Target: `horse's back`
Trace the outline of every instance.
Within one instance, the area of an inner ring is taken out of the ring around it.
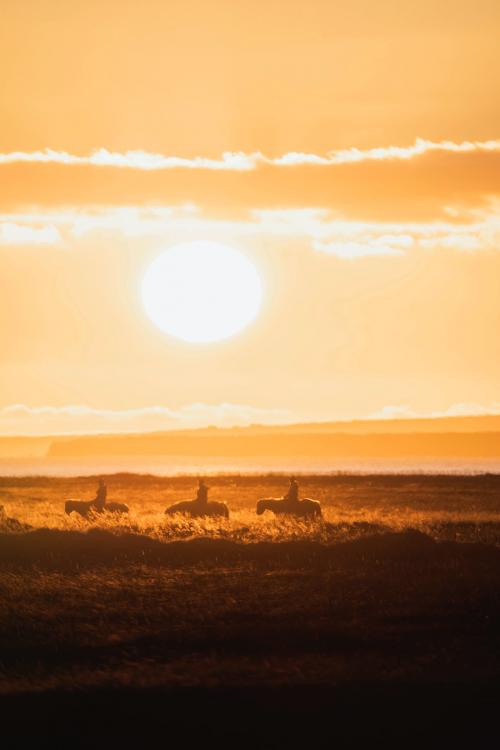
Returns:
[[[212,501],[208,503],[209,515],[216,516],[220,516],[224,517],[229,518],[229,509],[227,505],[222,502]]]
[[[283,498],[262,498],[257,502],[256,511],[259,516],[267,510],[276,513],[281,513],[285,512],[284,503]]]
[[[264,498],[258,501],[256,511],[259,516],[267,510],[277,514],[287,514],[301,517],[318,516],[322,516],[321,506],[319,502],[310,498],[305,498],[299,502],[296,506],[292,505],[283,498]]]
[[[226,504],[224,503],[213,501],[209,501],[206,506],[202,506],[194,500],[195,501],[183,501],[175,504],[166,509],[165,513],[169,515],[180,513],[188,514],[192,517],[218,516],[229,517],[229,510]]]
[[[166,508],[165,514],[172,515],[177,513],[181,513],[190,514],[191,512],[191,501],[182,501]]]
[[[126,504],[118,502],[109,502],[104,505],[103,510],[107,512],[116,513],[129,513],[129,508]]]
[[[322,516],[321,506],[320,502],[314,499],[308,498],[303,498],[302,502],[308,505],[303,507],[307,509],[307,515],[318,516]]]
[[[78,499],[69,499],[65,501],[65,513],[68,514],[75,512],[81,515],[86,516],[90,509],[91,505],[91,501],[85,501]]]

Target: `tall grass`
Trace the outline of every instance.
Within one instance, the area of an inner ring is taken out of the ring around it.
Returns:
[[[500,543],[500,486],[487,481],[453,478],[430,481],[428,477],[397,480],[385,477],[344,480],[335,485],[327,478],[312,478],[302,493],[322,501],[323,515],[322,520],[306,521],[290,517],[276,517],[268,512],[260,517],[255,514],[255,503],[261,496],[278,496],[283,489],[283,479],[273,477],[227,478],[218,485],[213,479],[212,497],[226,502],[231,509],[230,519],[193,519],[183,515],[167,516],[163,512],[168,505],[192,496],[194,479],[187,478],[174,480],[123,476],[108,479],[110,499],[127,503],[131,509],[128,515],[96,514],[86,520],[75,514],[68,516],[64,513],[64,500],[70,497],[92,498],[94,480],[84,479],[2,480],[0,503],[4,504],[6,515],[37,528],[85,531],[96,527],[116,534],[135,533],[166,541],[199,537],[223,538],[240,542],[281,541],[309,539],[327,544],[390,530],[417,529],[437,539]]]

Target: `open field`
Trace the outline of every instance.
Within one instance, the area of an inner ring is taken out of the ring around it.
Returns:
[[[195,479],[122,476],[108,477],[109,498],[130,504],[130,519],[98,518],[89,523],[62,514],[65,497],[92,497],[95,479],[1,479],[0,493],[8,515],[35,528],[31,530],[4,522],[0,536],[0,688],[4,709],[2,727],[9,738],[57,736],[78,745],[101,740],[135,744],[164,730],[166,736],[257,747],[279,747],[319,740],[326,733],[340,747],[391,740],[413,747],[441,745],[466,738],[481,748],[496,735],[496,696],[500,683],[500,477],[304,477],[302,494],[320,499],[326,512],[322,521],[311,523],[255,516],[253,509],[259,496],[280,495],[286,483],[281,477],[218,477],[211,480],[213,498],[227,501],[234,512],[228,521],[196,521],[164,518],[164,507],[192,494]],[[94,716],[91,727],[82,722],[82,712]],[[28,711],[31,722],[20,721]]]
[[[107,477],[108,500],[126,503],[130,508],[129,516],[115,517],[97,516],[90,524],[77,516],[64,516],[64,501],[69,498],[93,499],[97,483],[96,477],[66,478],[0,477],[0,501],[8,515],[32,526],[70,530],[101,528],[117,533],[129,531],[162,540],[209,535],[243,542],[305,538],[327,543],[356,537],[363,533],[411,528],[418,529],[437,539],[495,542],[500,540],[500,475],[466,476],[392,475],[370,476],[343,475],[300,477],[301,496],[317,498],[322,504],[324,517],[321,523],[305,525],[294,520],[276,519],[270,514],[260,517],[255,516],[255,504],[260,497],[280,497],[286,490],[289,481],[283,476],[218,476],[209,478],[210,498],[226,502],[232,511],[229,521],[215,519],[200,521],[164,517],[164,508],[181,500],[194,497],[197,481],[196,477],[163,477],[121,474]]]

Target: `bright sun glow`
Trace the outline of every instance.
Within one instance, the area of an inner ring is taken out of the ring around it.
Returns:
[[[260,279],[254,266],[247,258],[230,247],[209,241],[197,241],[177,245],[165,251],[154,260],[144,276],[142,287],[143,304],[150,319],[162,330],[171,335],[192,343],[206,343],[228,338],[245,328],[256,316],[261,305],[262,291]]]

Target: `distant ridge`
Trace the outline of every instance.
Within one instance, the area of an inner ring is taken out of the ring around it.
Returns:
[[[151,436],[91,437],[52,442],[47,455],[52,458],[64,458],[84,456],[156,456],[229,457],[312,457],[336,459],[341,457],[378,458],[424,457],[431,458],[500,458],[500,432],[464,433],[394,433],[350,434],[337,432],[305,433],[236,434],[227,432],[219,434],[168,434]]]
[[[0,457],[62,457],[130,455],[242,456],[338,456],[389,457],[412,456],[447,457],[500,457],[500,415],[445,417],[413,419],[360,420],[277,425],[254,425],[247,427],[221,428],[212,427],[149,433],[141,433],[32,437],[0,437]]]

